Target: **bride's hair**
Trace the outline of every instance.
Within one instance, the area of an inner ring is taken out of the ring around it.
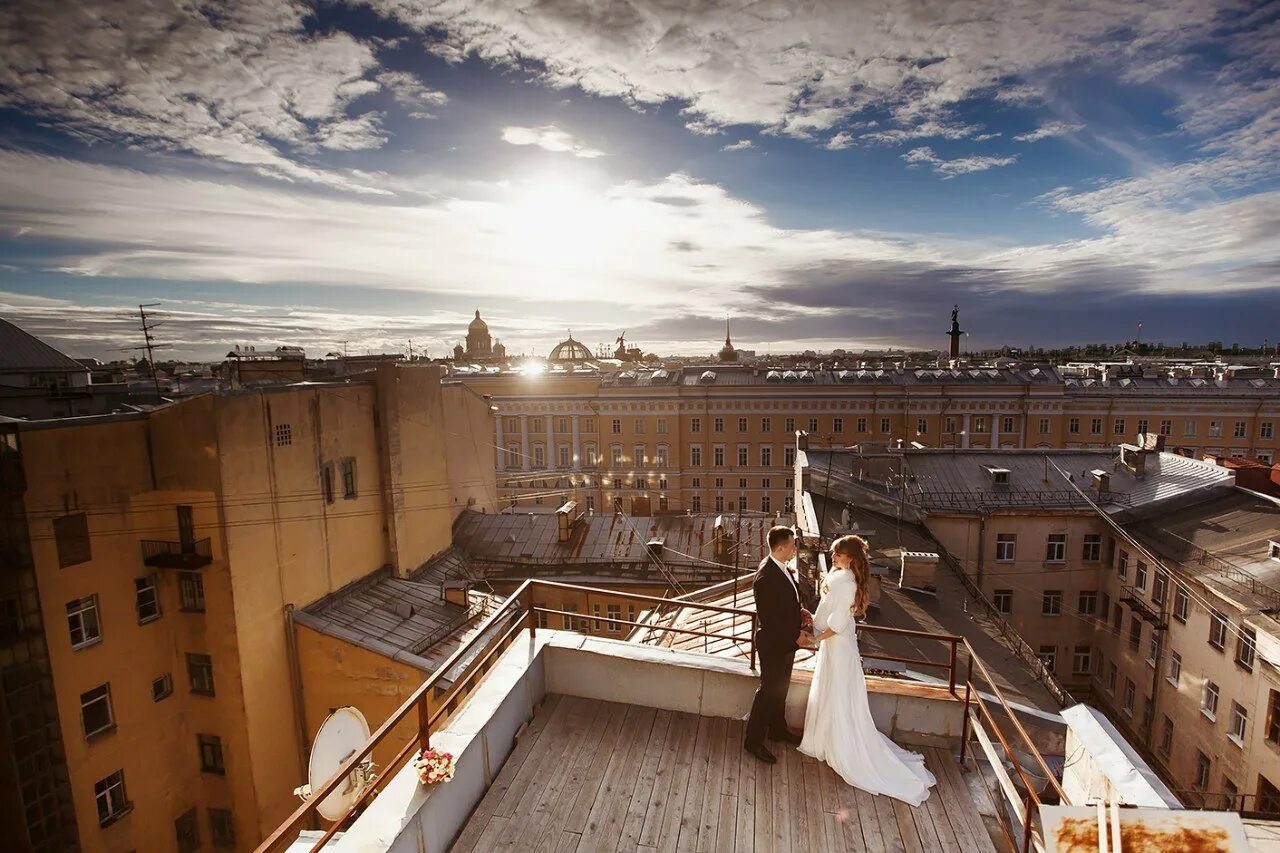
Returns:
[[[855,616],[864,616],[870,602],[870,589],[869,582],[870,568],[868,558],[868,542],[858,535],[847,535],[837,538],[832,545],[832,553],[850,557],[850,567],[854,574],[856,585],[854,601],[851,610]]]

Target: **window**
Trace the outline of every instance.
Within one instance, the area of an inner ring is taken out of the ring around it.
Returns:
[[[1091,651],[1090,646],[1076,646],[1074,651],[1072,673],[1078,675],[1086,675],[1090,673],[1091,669]]]
[[[1233,701],[1231,705],[1230,727],[1229,736],[1237,746],[1243,747],[1245,738],[1248,719],[1248,713],[1247,709],[1238,703]]]
[[[790,467],[794,465],[796,456],[796,447],[788,447],[784,448],[784,464],[786,467]]]
[[[1040,417],[1038,424],[1038,434],[1042,435],[1046,435],[1050,433],[1051,425],[1050,418]]]
[[[1118,669],[1114,662],[1108,663],[1107,690],[1114,695],[1116,689],[1118,677]]]
[[[1123,694],[1123,709],[1126,715],[1133,717],[1136,692],[1136,687],[1132,679],[1126,678]]]
[[[1006,533],[997,534],[996,541],[996,552],[995,559],[999,562],[1011,562],[1015,560],[1016,548],[1016,534]]]
[[[1266,722],[1266,734],[1265,739],[1272,744],[1280,746],[1280,692],[1270,689]]]
[[[215,695],[213,671],[211,657],[207,655],[187,653],[186,658],[191,693],[211,696]]]
[[[701,418],[697,417],[690,418],[690,431],[693,433],[701,433]]]
[[[761,478],[761,489],[767,489],[771,488],[771,478]]]
[[[570,457],[570,448],[566,445],[560,445],[557,449],[557,466],[562,469],[570,467],[571,458]]]
[[[1252,671],[1256,652],[1256,632],[1254,628],[1242,625],[1237,640],[1235,656],[1235,662],[1244,669]]]
[[[1065,562],[1066,558],[1066,550],[1067,538],[1066,534],[1049,534],[1046,549],[1046,562]]]
[[[1166,715],[1162,715],[1162,732],[1158,747],[1159,752],[1166,758],[1170,756],[1172,747],[1174,726],[1172,720]]]
[[[1120,579],[1125,580],[1127,579],[1129,563],[1129,555],[1125,550],[1120,550],[1117,566],[1117,572]]]
[[[1110,610],[1110,597],[1108,593],[1104,591],[1101,595],[1101,599],[1100,608],[1098,614],[1100,620],[1105,620]]]
[[[1140,650],[1143,625],[1136,610],[1130,614],[1129,645],[1134,652]]]
[[[1015,418],[1006,415],[1002,420],[1002,432],[1007,433],[1013,433],[1015,430]]]
[[[880,420],[880,432],[885,433],[889,433],[891,430],[891,419],[887,417],[882,417]]]
[[[748,500],[746,495],[739,495],[737,502],[737,508],[739,512],[746,512],[748,507]]]
[[[634,445],[633,448],[632,463],[637,466],[641,466],[645,464],[646,460],[646,446],[641,444],[639,445]]]
[[[948,416],[945,421],[945,433],[954,434],[957,430],[957,419],[952,416]]]
[[[202,576],[197,572],[180,571],[178,575],[180,598],[180,609],[185,612],[205,612],[205,603]]]
[[[1144,697],[1143,702],[1143,710],[1141,722],[1141,726],[1144,731],[1150,729],[1154,711],[1154,704],[1151,697]]]
[[[1280,812],[1280,791],[1265,777],[1259,774],[1257,785],[1257,810],[1269,814]]]
[[[1210,719],[1216,721],[1216,715],[1219,698],[1219,688],[1217,684],[1212,681],[1206,681],[1203,692],[1201,706],[1201,711]]]
[[[212,842],[215,846],[222,847],[234,848],[235,844],[234,829],[231,812],[227,809],[209,808],[208,812]]]
[[[1147,580],[1147,567],[1144,562],[1138,561],[1136,565],[1135,576],[1135,585],[1138,590],[1145,591]]]
[[[584,453],[585,457],[585,462],[587,466],[595,466],[599,464],[599,460],[596,443],[589,443],[585,445]]]
[[[178,817],[174,822],[178,853],[193,853],[200,848],[199,830],[196,809],[193,807]]]
[[[1042,613],[1045,615],[1060,615],[1062,604],[1062,590],[1047,590],[1043,592],[1042,603]]]
[[[202,772],[225,775],[225,768],[221,740],[218,735],[198,734],[198,746]]]
[[[1081,615],[1095,615],[1097,604],[1097,592],[1094,590],[1081,590],[1079,593],[1078,606],[1078,610]]]
[[[738,433],[746,433],[748,430],[748,419],[745,417],[739,417],[738,420]]]
[[[643,418],[635,418],[633,424],[633,434],[638,435],[643,435],[645,432],[645,423]]]
[[[745,467],[749,465],[749,445],[739,445],[737,449],[737,463],[739,467]]]
[[[691,496],[691,510],[695,513],[700,513],[702,508],[701,505],[701,496],[697,495]]]
[[[1179,687],[1182,662],[1180,654],[1171,650],[1166,679],[1176,687]]]
[[[520,418],[508,416],[503,418],[503,428],[506,433],[514,433],[520,431]]]
[[[1113,624],[1114,630],[1118,633],[1122,626],[1123,612],[1120,603],[1116,602],[1113,606],[1112,614],[1113,618]]]
[[[1197,422],[1193,419],[1188,419],[1184,421],[1184,435],[1187,436],[1193,437],[1197,435]]]
[[[984,416],[975,416],[972,421],[973,425],[973,431],[976,433],[982,434],[987,432],[987,418]]]
[[[692,488],[696,489],[701,488],[701,478],[695,476],[692,480]]]
[[[739,489],[748,489],[748,482],[747,478],[739,478]]]
[[[91,550],[87,519],[87,512],[53,518],[53,527],[60,567],[64,568],[89,561],[91,557]]]
[[[79,649],[95,643],[101,639],[101,633],[97,605],[97,595],[93,595],[71,601],[66,604],[66,611],[72,649]]]
[[[771,417],[762,417],[761,422],[760,429],[762,433],[766,433],[771,432]]]
[[[856,421],[857,432],[862,433],[867,433],[867,417],[858,417]]]
[[[833,433],[843,433],[843,417],[833,417]]]
[[[760,449],[760,465],[763,467],[771,467],[772,463],[772,447],[769,445],[762,445]]]
[[[1242,438],[1246,436],[1246,421],[1236,421],[1234,427],[1233,435],[1237,438]]]
[[[334,475],[332,463],[326,462],[321,465],[320,470],[322,496],[326,504],[331,504],[335,502],[335,496]],[[504,467],[509,469],[517,466],[517,458],[518,453],[517,448],[513,445],[508,448],[506,460]]]
[[[1153,630],[1149,638],[1148,649],[1147,662],[1151,667],[1155,668],[1160,657],[1162,646],[1162,640],[1159,630]]]
[[[993,594],[995,607],[998,612],[1008,615],[1012,612],[1013,593],[1012,589],[996,589]]]
[[[573,615],[562,615],[562,629],[585,632],[587,625],[586,620]],[[561,608],[567,614],[576,614],[579,609],[577,603],[564,603]]]
[[[1164,603],[1166,597],[1167,583],[1167,575],[1161,571],[1157,571],[1154,576],[1151,596],[1153,603],[1160,605]]]
[[[808,422],[808,433],[817,433],[819,428],[818,418],[810,418]]]
[[[1085,534],[1083,538],[1082,556],[1082,560],[1086,562],[1097,562],[1101,561],[1101,554],[1102,538],[1101,534]]]
[[[667,418],[656,418],[656,433],[659,435],[668,435],[668,422]]]
[[[717,417],[713,419],[713,432],[720,433],[724,432],[724,419],[721,417]]]
[[[1260,423],[1260,430],[1259,434],[1261,438],[1268,439],[1274,437],[1274,425],[1272,421],[1264,421]]]
[[[127,800],[123,770],[118,770],[103,779],[95,783],[94,790],[100,826],[106,826],[118,819],[130,810],[131,805]]]
[[[1149,422],[1146,418],[1137,420],[1137,432],[1140,434],[1145,434],[1149,432]]]
[[[783,503],[783,512],[790,513],[794,511],[794,497],[791,495],[785,495]]]
[[[115,727],[112,709],[109,684],[104,684],[80,695],[81,711],[83,728],[86,739],[90,739],[99,734],[109,731]]]
[[[1125,419],[1121,418],[1116,418],[1113,423],[1113,435],[1124,435],[1126,423]]]
[[[1188,613],[1189,596],[1185,588],[1179,585],[1175,591],[1173,613],[1174,617],[1183,624],[1187,623]]]
[[[1050,673],[1056,671],[1056,647],[1052,645],[1041,645],[1036,655]]]
[[[1221,437],[1222,429],[1222,422],[1217,420],[1211,420],[1209,424],[1209,429],[1208,433],[1209,437]]]
[[[1218,611],[1215,610],[1210,613],[1210,619],[1209,644],[1220,651],[1225,648],[1227,629],[1227,624],[1226,617]]]
[[[723,467],[725,463],[725,449],[723,445],[716,445],[713,449],[713,465],[716,467]]]
[[[618,435],[622,434],[621,423],[621,419],[615,418],[611,420],[611,434]]]
[[[771,501],[770,496],[766,494],[761,497],[761,512],[766,513],[771,513]]]
[[[356,460],[350,456],[341,460],[340,465],[344,499],[355,499],[357,496],[356,469]],[[544,463],[540,459],[537,466],[542,467]]]
[[[716,513],[720,513],[724,512],[724,499],[722,495],[716,495],[714,499],[714,510]]]
[[[702,464],[702,449],[700,445],[690,445],[690,462],[693,467],[700,467]]]
[[[153,680],[151,688],[152,697],[154,702],[158,702],[172,694],[173,690],[172,678],[168,673]]]
[[[274,432],[275,444],[277,447],[288,446],[292,444],[292,439],[291,426],[288,422],[274,425]]]
[[[138,623],[142,624],[155,620],[161,615],[156,584],[156,575],[149,575],[142,578],[135,579],[135,606]]]
[[[724,486],[724,479],[720,477],[716,477],[714,481],[714,487],[717,489],[722,489]]]
[[[1167,436],[1171,435],[1173,431],[1172,420],[1168,419],[1163,419],[1160,421],[1159,434],[1162,435]]]
[[[654,465],[659,468],[667,468],[669,461],[669,448],[665,445],[659,445],[656,449]]]
[[[787,417],[784,421],[784,432],[789,433],[795,433],[795,422],[794,418]]]
[[[1207,788],[1210,772],[1210,758],[1198,749],[1196,751],[1197,756],[1196,773],[1195,772],[1194,786],[1199,789],[1203,790]]]
[[[1071,417],[1068,422],[1068,432],[1072,434],[1079,434],[1080,430],[1080,419],[1076,417]]]
[[[556,432],[563,434],[570,432],[570,422],[568,418],[562,417],[558,417],[555,422],[556,426]]]
[[[928,433],[928,423],[926,418],[917,418],[917,435],[924,435]]]

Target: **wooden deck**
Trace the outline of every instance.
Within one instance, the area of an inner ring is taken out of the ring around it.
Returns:
[[[533,850],[585,853],[600,851],[767,851],[806,853],[849,850],[887,853],[996,852],[958,765],[941,750],[925,749],[926,761],[940,783],[920,809],[848,787],[827,766],[778,743],[771,747],[780,761],[771,767],[743,752],[743,722],[552,694],[544,701],[451,850],[456,851]]]

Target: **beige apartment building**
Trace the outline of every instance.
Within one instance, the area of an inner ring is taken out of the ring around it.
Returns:
[[[1191,456],[1207,454],[1274,461],[1280,446],[1280,378],[1258,368],[1257,375],[1182,376],[1179,371],[1068,377],[1047,366],[941,369],[894,366],[852,369],[792,370],[718,364],[600,372],[556,365],[547,373],[500,371],[458,375],[452,378],[489,397],[498,410],[492,442],[502,499],[522,508],[552,510],[570,498],[597,512],[618,509],[637,514],[663,510],[776,512],[793,510],[793,435],[804,430],[813,446],[912,446],[1000,449],[1035,448],[1109,448],[1138,433],[1162,434],[1169,449]]]
[[[292,790],[305,781],[307,741],[320,721],[302,713],[290,658],[288,613],[379,569],[404,576],[450,545],[452,520],[466,508],[493,510],[496,496],[491,458],[477,451],[474,437],[492,430],[490,406],[464,385],[441,386],[439,368],[383,366],[365,379],[200,396],[144,413],[85,419],[0,424],[0,488],[4,494],[0,549],[0,751],[0,809],[7,851],[248,850],[298,804]]]

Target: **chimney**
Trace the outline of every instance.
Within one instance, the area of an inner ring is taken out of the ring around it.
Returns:
[[[656,536],[649,539],[647,543],[647,550],[650,555],[656,558],[661,558],[663,555],[665,540],[661,537]]]
[[[559,543],[568,542],[571,537],[574,525],[582,515],[576,513],[577,502],[570,500],[556,510],[557,522],[557,536]]]
[[[1109,491],[1110,481],[1110,473],[1102,469],[1094,469],[1091,472],[1093,486],[1099,493]]]
[[[1147,451],[1143,450],[1142,443],[1143,435],[1139,435],[1139,446],[1121,445],[1121,463],[1136,479],[1144,476]]]

